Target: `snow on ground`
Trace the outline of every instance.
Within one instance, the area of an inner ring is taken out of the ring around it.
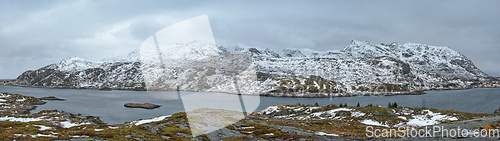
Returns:
[[[50,135],[40,134],[40,133],[36,135],[30,135],[16,134],[13,135],[17,136],[23,136],[23,137],[27,136],[31,136],[32,138],[41,137],[58,137],[54,135]]]
[[[168,116],[161,116],[150,119],[147,119],[139,120],[131,122],[131,124],[138,125],[149,123],[154,122],[160,121],[165,119],[166,118],[171,117],[171,115],[166,115]]]
[[[317,132],[314,134],[322,136],[333,136],[337,137],[340,135],[334,134],[330,134],[322,132]]]
[[[450,116],[445,115],[441,115],[441,113],[435,113],[429,110],[424,110],[422,112],[427,113],[424,115],[414,115],[411,117],[413,118],[408,120],[407,125],[420,126],[424,126],[437,124],[444,120],[449,120],[451,121],[458,120],[458,118]]]
[[[33,125],[41,128],[39,130],[41,131],[51,129],[53,128],[42,125]]]
[[[411,119],[407,119],[407,117],[402,116],[398,116],[398,118],[402,119],[407,121],[408,122],[403,122],[396,125],[394,127],[409,125],[410,126],[416,126],[418,127],[432,125],[438,124],[445,120],[454,121],[454,120],[458,120],[458,118],[451,116],[443,115],[440,113],[435,113],[429,110],[424,110],[420,113],[422,114],[412,115]],[[387,125],[383,125],[378,122],[379,121],[374,121],[370,119],[366,119],[366,120],[360,122],[367,125],[373,125],[389,127]],[[409,114],[404,114],[407,115]]]
[[[364,116],[365,114],[365,113],[357,111],[353,111],[352,113],[351,111],[351,116],[358,117]]]
[[[407,118],[403,116],[398,116],[398,118],[405,120],[407,120]]]
[[[281,110],[281,109],[292,110],[296,112],[301,112],[307,114],[311,113],[312,111],[313,110],[321,108],[322,107],[294,107],[279,105],[277,106],[270,106],[258,113],[265,114],[269,114],[282,111]]]
[[[103,131],[105,129],[94,129],[94,131]]]
[[[327,111],[313,113],[308,117],[304,117],[303,119],[311,118],[313,117],[317,117],[321,119],[332,118],[341,118],[339,117],[335,117],[338,112],[345,111],[351,112],[351,116],[354,117],[360,117],[365,115],[365,113],[357,111],[354,110],[356,109],[342,108],[338,108],[336,109],[335,109]],[[326,114],[329,116],[320,116],[323,115]]]
[[[58,136],[50,135],[39,134],[35,135],[29,135],[34,138],[39,137],[56,137]]]
[[[316,112],[312,113],[313,111],[314,110],[322,108],[320,107],[300,107],[280,106],[269,106],[269,107],[259,112],[261,114],[267,114],[267,115],[284,110],[291,110],[298,113],[294,114],[290,114],[279,116],[275,116],[275,118],[280,118],[297,119],[301,120],[315,118],[323,119],[332,118],[338,118],[340,117],[335,117],[338,112],[345,111],[351,112],[351,116],[356,117],[360,117],[365,115],[365,113],[354,110],[356,109],[344,108],[339,108],[327,111]]]
[[[381,126],[386,127],[390,127],[387,125],[381,124],[380,122],[372,120],[373,119],[366,119],[360,122],[367,125]]]
[[[0,121],[9,121],[24,122],[39,121],[44,120],[40,118],[41,117],[37,118],[27,118],[11,117],[6,116],[4,117],[0,117]]]
[[[270,106],[265,109],[261,111],[261,113],[266,114],[270,114],[277,111],[278,107],[279,106]]]
[[[404,115],[410,115],[415,111],[407,108],[403,108],[402,113]],[[399,114],[398,112],[397,114]]]
[[[39,137],[58,137],[54,135],[46,135],[42,134],[39,134],[35,135],[29,135],[34,138]]]
[[[90,136],[84,135],[80,136],[78,135],[74,135],[76,136],[72,136],[70,137],[77,138],[88,138]]]
[[[293,111],[297,113],[289,113],[285,115],[275,116],[273,118],[283,118],[299,120],[304,120],[313,119],[311,120],[320,119],[332,119],[341,120],[346,117],[336,116],[339,112],[346,111],[351,113],[350,117],[361,118],[359,122],[363,124],[376,126],[391,127],[388,125],[386,125],[384,121],[377,121],[368,118],[372,115],[366,116],[368,114],[358,111],[353,108],[338,108],[326,111],[321,111],[312,113],[313,110],[321,107],[295,107],[285,106],[279,105],[281,106],[271,106],[258,113],[269,115],[273,113],[278,112],[282,110]],[[424,126],[438,124],[445,120],[452,121],[458,120],[458,118],[453,116],[444,115],[440,113],[435,113],[429,110],[423,110],[418,113],[414,113],[414,111],[409,109],[403,109],[402,112],[397,112],[393,109],[392,111],[398,115],[397,118],[404,120],[393,127],[404,126]]]
[[[247,129],[253,129],[255,127],[252,126],[250,127],[241,127],[237,129],[241,129],[244,130]]]
[[[269,133],[267,134],[263,134],[266,136],[274,136],[274,133]]]
[[[312,116],[319,117],[321,115],[326,113],[327,114],[331,115],[333,117],[335,116],[337,112],[344,111],[352,111],[355,109],[342,108],[339,108],[331,110],[327,111],[321,112],[312,113],[311,116],[314,117]]]
[[[76,126],[78,126],[88,124],[92,124],[90,123],[73,123],[70,121],[63,121],[65,122],[60,122],[59,125],[64,128],[70,128]]]
[[[9,97],[11,96],[7,94],[0,93],[0,98],[4,98]]]
[[[313,111],[311,110],[319,109],[322,107],[307,107],[307,110],[304,112],[309,113]],[[302,107],[301,106],[301,108],[302,108]]]

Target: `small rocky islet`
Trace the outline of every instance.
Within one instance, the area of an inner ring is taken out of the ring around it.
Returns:
[[[49,96],[45,97],[38,98],[41,100],[50,100],[61,101],[65,101],[65,99],[54,97],[56,96]]]
[[[161,107],[162,106],[154,104],[148,103],[125,103],[124,106],[130,108],[138,108],[149,109],[153,109]]]

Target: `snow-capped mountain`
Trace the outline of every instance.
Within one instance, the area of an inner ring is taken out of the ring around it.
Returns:
[[[213,44],[201,42],[194,42],[170,45],[166,48],[161,48],[159,53],[153,49],[145,50],[137,50],[125,56],[117,57],[99,62],[88,61],[78,58],[67,58],[58,63],[52,64],[34,71],[26,71],[13,82],[18,85],[69,88],[100,88],[144,90],[145,88],[164,89],[174,89],[198,91],[216,91],[236,93],[232,81],[228,81],[226,75],[230,74],[249,80],[240,82],[241,88],[250,87],[259,87],[260,93],[320,93],[328,91],[334,93],[374,92],[382,89],[386,91],[410,91],[418,89],[427,89],[440,87],[457,86],[465,87],[474,81],[486,81],[494,78],[484,73],[479,69],[465,56],[447,47],[430,46],[422,44],[409,43],[401,45],[397,43],[375,45],[365,41],[353,41],[350,45],[339,51],[316,51],[308,49],[287,49],[276,51],[267,49],[245,48],[226,48]],[[260,87],[253,83],[251,74],[256,74]],[[239,73],[233,73],[239,69]],[[200,88],[201,84],[206,87]],[[234,55],[224,56],[228,54]]]
[[[80,58],[72,57],[70,58],[64,58],[60,63],[51,64],[37,70],[29,70],[20,75],[14,82],[16,85],[44,87],[67,88],[106,88],[123,89],[144,90],[143,78],[140,69],[140,62],[135,61],[133,62],[122,60],[128,60],[130,59],[110,60],[107,62],[98,62],[88,61]]]
[[[95,68],[101,66],[102,64],[103,63],[99,62],[88,61],[84,59],[76,57],[67,57],[69,58],[65,58],[58,63],[47,66],[47,69],[55,69],[57,70],[66,72],[79,71],[85,70],[91,68]]]
[[[408,43],[401,45],[397,43],[375,45],[365,41],[352,41],[351,45],[342,50],[341,51],[341,57],[346,58],[366,58],[386,56],[395,58],[418,68],[420,68],[428,72],[434,72],[441,76],[448,78],[456,78],[472,80],[484,80],[492,78],[480,70],[465,56],[447,47],[437,46],[429,46],[424,44],[412,43]]]
[[[257,78],[250,54],[234,52],[228,52],[226,49],[211,43],[195,41],[193,42],[165,45],[158,49],[151,47],[147,47],[141,48],[141,67],[147,90],[171,90],[194,91],[223,92],[245,94],[258,94],[258,87]],[[236,87],[234,83],[239,83]]]

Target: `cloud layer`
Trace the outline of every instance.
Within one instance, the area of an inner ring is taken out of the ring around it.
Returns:
[[[14,78],[25,70],[39,68],[67,57],[75,56],[97,61],[130,52],[140,47],[141,42],[155,32],[174,23],[207,13],[211,21],[216,43],[224,45],[242,44],[264,48],[276,49],[293,48],[310,48],[316,50],[326,50],[341,49],[349,44],[351,40],[366,40],[374,43],[409,42],[424,43],[430,45],[447,46],[460,52],[468,57],[481,69],[491,75],[500,76],[500,64],[497,57],[500,51],[500,9],[495,6],[500,5],[500,1],[431,1],[395,1],[321,1],[313,2],[297,1],[257,1],[253,2],[209,1],[172,2],[164,1],[100,1],[37,1],[33,2],[5,1],[0,2],[0,64],[0,78]]]

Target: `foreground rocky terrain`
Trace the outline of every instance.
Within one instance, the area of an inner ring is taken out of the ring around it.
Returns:
[[[134,90],[159,89],[167,88],[194,91],[211,91],[236,93],[233,83],[229,80],[227,71],[234,71],[230,64],[245,64],[247,76],[239,84],[241,88],[249,87],[258,89],[260,94],[275,96],[338,96],[358,94],[392,94],[419,93],[423,90],[436,89],[463,89],[477,87],[494,87],[499,86],[497,78],[487,75],[478,68],[465,56],[447,47],[436,46],[414,43],[400,44],[396,43],[386,44],[374,44],[364,41],[352,41],[350,45],[339,51],[326,51],[320,52],[307,49],[288,49],[276,51],[265,49],[230,47],[224,47],[213,44],[195,41],[173,45],[182,53],[177,59],[173,55],[161,56],[157,55],[172,53],[167,50],[163,50],[159,53],[143,52],[137,50],[127,55],[97,62],[74,57],[64,59],[58,63],[51,64],[39,69],[26,71],[15,80],[5,83],[9,85],[79,89],[86,88],[107,90],[116,89]],[[173,68],[166,69],[165,63],[176,59],[189,68],[185,69],[168,66]],[[148,59],[158,62],[158,57],[167,60],[160,64],[150,64],[143,56],[154,57]],[[237,54],[228,58],[224,54]],[[200,64],[200,60],[211,63]],[[212,56],[206,56],[211,52]],[[152,81],[156,83],[145,83]]]
[[[271,106],[260,112],[253,113],[244,119],[218,130],[195,137],[191,135],[190,125],[184,112],[170,115],[128,122],[123,124],[109,125],[105,124],[97,117],[78,115],[55,110],[42,111],[38,113],[29,113],[29,109],[33,109],[34,104],[43,104],[44,102],[36,98],[15,94],[1,93],[0,97],[1,111],[0,122],[0,140],[66,140],[70,139],[111,140],[353,140],[403,140],[412,139],[426,140],[463,139],[478,139],[489,140],[498,138],[474,138],[470,137],[464,138],[403,138],[396,135],[388,137],[369,137],[370,133],[366,130],[369,125],[374,129],[386,130],[402,128],[410,128],[421,129],[427,126],[438,125],[447,128],[455,128],[459,126],[463,129],[498,129],[500,120],[497,114],[480,114],[468,113],[450,110],[446,111],[432,109],[396,107],[386,108],[377,106],[349,107],[331,105],[322,107],[311,105],[285,105]]]

